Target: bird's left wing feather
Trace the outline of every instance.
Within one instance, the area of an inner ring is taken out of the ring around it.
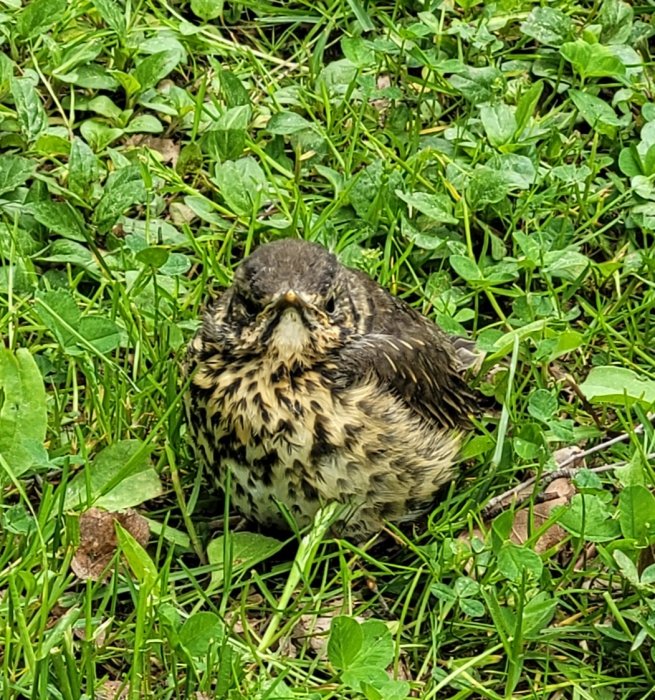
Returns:
[[[470,388],[464,379],[455,348],[442,342],[431,344],[430,337],[424,338],[400,337],[383,333],[371,333],[352,339],[342,348],[335,366],[334,378],[336,383],[345,386],[367,380],[372,376],[399,396],[408,406],[426,419],[444,427],[467,426],[470,422],[470,415],[479,412],[480,401],[475,391]]]

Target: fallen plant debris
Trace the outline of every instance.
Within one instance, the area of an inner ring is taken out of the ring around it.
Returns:
[[[78,578],[85,580],[89,579],[95,581],[105,579],[112,572],[107,568],[117,551],[118,544],[115,528],[116,521],[124,528],[143,546],[147,544],[150,534],[147,520],[133,509],[112,513],[96,508],[90,508],[81,514],[79,521],[79,544],[71,561],[71,568]]]

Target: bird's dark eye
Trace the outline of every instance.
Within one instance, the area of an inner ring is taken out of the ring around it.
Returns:
[[[333,314],[336,308],[336,304],[334,296],[329,296],[326,301],[325,304],[325,310],[329,315]]]
[[[256,316],[259,312],[259,305],[252,299],[246,296],[241,296],[240,298],[241,306],[249,316]]]

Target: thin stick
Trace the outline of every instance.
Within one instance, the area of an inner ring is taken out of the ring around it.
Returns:
[[[595,453],[606,449],[616,444],[627,441],[634,434],[641,434],[644,430],[643,424],[638,424],[632,433],[624,433],[602,442],[597,445],[575,454],[564,460],[557,470],[544,475],[531,477],[514,487],[491,499],[482,511],[482,515],[486,519],[496,514],[514,497],[537,482],[538,478],[542,480],[543,484],[547,485],[557,478],[573,476],[580,468],[570,469],[571,465]],[[608,471],[619,466],[625,466],[624,462],[610,465],[604,465],[607,469],[600,467],[589,471]],[[653,458],[655,454],[648,454],[647,459]]]

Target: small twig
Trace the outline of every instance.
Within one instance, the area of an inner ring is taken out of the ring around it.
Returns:
[[[544,475],[531,477],[501,494],[491,499],[482,511],[483,518],[488,519],[498,514],[515,497],[541,479],[544,487],[557,478],[570,478],[580,469],[579,467],[571,468],[571,465],[593,454],[604,450],[616,444],[627,441],[634,434],[641,434],[644,430],[643,424],[638,424],[632,433],[624,433],[604,441],[590,448],[575,454],[564,460],[557,470]],[[623,462],[590,469],[595,472],[609,471],[619,466],[626,466]],[[648,460],[655,457],[655,453],[647,455]]]
[[[542,476],[541,486],[544,490],[551,483],[560,478],[565,478],[572,479],[583,467],[565,467],[546,474]],[[491,502],[481,511],[485,520],[494,519],[509,503]],[[587,471],[594,473],[601,473],[627,466],[628,462],[624,461],[603,465],[587,469]],[[521,491],[536,482],[536,476],[519,485]],[[530,500],[531,496],[529,495],[512,503],[518,507],[520,507]],[[655,452],[646,455],[646,460],[655,459]]]

